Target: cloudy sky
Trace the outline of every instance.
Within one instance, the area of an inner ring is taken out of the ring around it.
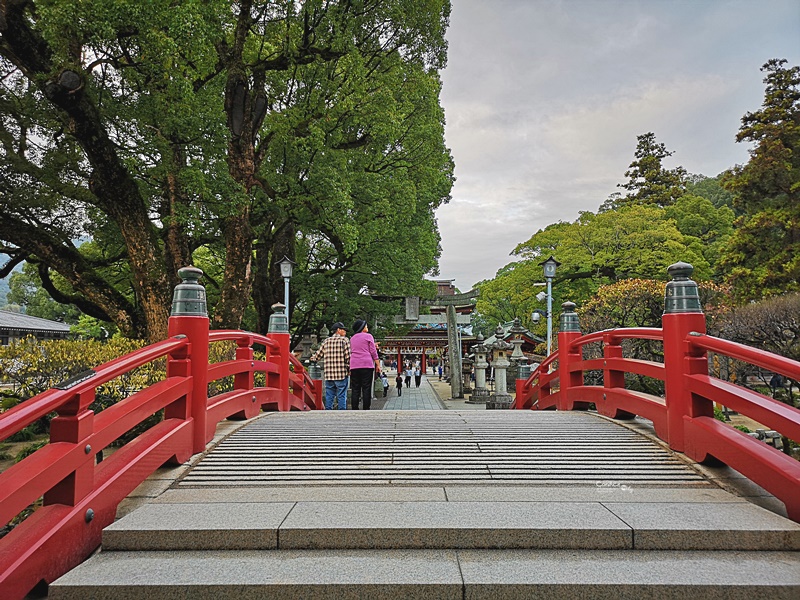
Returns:
[[[463,292],[513,260],[509,255],[515,246],[552,222],[576,220],[580,210],[594,211],[616,189],[633,157],[637,136],[650,131],[675,154],[664,163],[669,169],[680,164],[691,173],[715,176],[733,165],[747,162],[747,145],[734,142],[743,114],[760,108],[764,91],[760,67],[771,58],[786,58],[791,66],[800,65],[800,0],[452,0],[448,66],[443,72],[442,104],[447,117],[446,140],[455,160],[457,178],[450,203],[436,211],[442,237],[441,278],[452,279]]]

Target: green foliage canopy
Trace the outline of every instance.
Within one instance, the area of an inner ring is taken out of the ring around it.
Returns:
[[[158,339],[165,334],[169,299],[178,268],[195,261],[206,263],[214,327],[238,327],[251,303],[259,329],[264,329],[272,303],[283,299],[277,263],[285,254],[297,262],[301,276],[323,278],[307,285],[299,275],[296,289],[311,293],[291,314],[301,328],[333,297],[371,286],[414,289],[426,272],[434,271],[439,250],[433,210],[449,198],[453,166],[444,143],[438,72],[445,64],[449,2],[442,0],[362,2],[310,0],[301,4],[211,0],[200,2],[97,0],[32,1],[5,3],[0,30],[0,250],[12,257],[0,276],[24,260],[38,264],[44,288],[59,302],[74,304],[88,315],[115,322],[126,335]],[[401,266],[387,278],[375,277],[393,260]],[[51,273],[58,273],[67,285],[53,283]]]
[[[722,265],[737,297],[741,300],[762,298],[800,289],[800,67],[787,67],[785,60],[772,59],[763,66],[766,87],[764,101],[760,110],[744,115],[736,141],[753,143],[748,164],[734,168],[725,174],[724,184],[734,195],[734,208],[741,214],[734,225],[734,232],[725,249]]]

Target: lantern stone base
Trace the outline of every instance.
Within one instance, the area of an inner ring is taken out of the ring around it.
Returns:
[[[513,401],[513,397],[509,394],[498,393],[490,396],[487,401],[486,406],[486,410],[499,409],[509,409]]]
[[[476,388],[466,402],[468,404],[486,404],[490,397],[490,391],[487,389]]]

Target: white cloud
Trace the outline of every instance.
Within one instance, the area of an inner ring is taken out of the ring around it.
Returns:
[[[510,261],[513,248],[550,223],[575,219],[580,210],[595,210],[613,191],[633,158],[637,135],[651,131],[675,154],[670,160],[691,172],[712,176],[747,159],[747,148],[734,142],[742,114],[759,107],[764,93],[758,68],[771,57],[784,57],[794,64],[800,63],[800,45],[796,33],[800,4],[783,0],[765,0],[757,6],[740,0],[717,0],[700,3],[605,0],[538,0],[534,2],[519,0],[455,0],[451,19],[449,65],[443,74],[442,101],[447,117],[446,140],[454,155],[457,179],[451,203],[437,211],[443,245],[440,273],[464,291],[479,280],[489,278]]]

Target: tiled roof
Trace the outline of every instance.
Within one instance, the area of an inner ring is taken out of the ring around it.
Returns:
[[[63,323],[19,313],[2,310],[0,310],[0,329],[11,329],[25,331],[42,331],[66,333],[70,332],[70,326]]]

